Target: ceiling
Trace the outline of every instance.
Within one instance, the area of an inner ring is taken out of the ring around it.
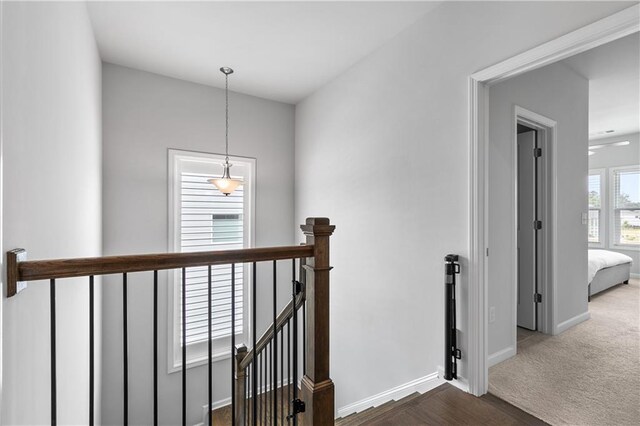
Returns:
[[[440,2],[359,2],[160,2],[88,2],[88,8],[101,57],[104,61],[176,78],[223,88],[224,76],[219,71],[220,66],[230,66],[236,71],[230,79],[230,90],[289,103],[296,103],[315,91],[440,4]]]
[[[589,139],[594,140],[619,135],[640,132],[640,33],[635,33],[623,38],[569,58],[564,61],[568,66],[589,80]]]

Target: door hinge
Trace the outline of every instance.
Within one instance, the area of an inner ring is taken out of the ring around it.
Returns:
[[[537,230],[541,230],[542,228],[542,221],[538,220],[535,220],[533,224],[534,229]]]
[[[542,303],[542,295],[539,293],[534,293],[534,303]]]
[[[542,148],[534,148],[533,153],[535,158],[543,157],[542,156]]]

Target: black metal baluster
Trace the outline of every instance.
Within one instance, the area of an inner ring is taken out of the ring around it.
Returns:
[[[181,291],[182,303],[182,363],[181,367],[182,373],[182,425],[186,426],[186,268],[182,268],[182,287]]]
[[[56,297],[55,292],[55,279],[50,279],[50,337],[51,341],[50,346],[51,351],[50,355],[51,367],[51,375],[50,379],[51,383],[51,425],[57,425],[57,385],[56,362],[56,305],[55,301]]]
[[[211,419],[212,413],[212,394],[213,390],[212,379],[212,266],[208,265],[208,314],[208,412],[208,418]],[[232,345],[231,357],[232,361],[231,364],[233,369],[234,361],[233,363],[234,354],[233,347]],[[236,423],[232,422],[232,426]],[[233,386],[233,379],[232,384]]]
[[[292,259],[292,287],[293,309],[293,313],[292,317],[293,321],[293,360],[292,364],[293,374],[293,401],[297,400],[298,393],[297,392],[298,359],[298,326],[297,322],[298,312],[296,308],[297,285],[296,278],[296,259]],[[293,420],[293,426],[297,425],[296,407],[294,405]]]
[[[281,351],[280,364],[281,377],[280,384],[280,393],[281,397],[280,408],[280,417],[281,423],[285,423],[284,410],[284,399],[285,401],[284,388],[285,384],[284,379],[284,328],[280,328],[280,347]]]
[[[252,287],[252,329],[253,351],[252,387],[253,401],[252,400],[253,410],[253,422],[254,426],[257,425],[257,419],[256,415],[257,411],[257,378],[256,359],[256,317],[257,313],[256,304],[257,294],[256,290],[257,288],[256,283],[257,279],[256,262],[253,262]]]
[[[271,341],[268,346],[269,348],[269,378],[269,405],[268,409],[269,415],[268,419],[270,424],[273,417],[273,402],[274,398],[273,393],[273,345]]]
[[[273,424],[277,426],[277,373],[277,362],[278,358],[277,351],[277,326],[276,322],[277,316],[277,263],[274,259],[273,264],[273,343],[272,358],[273,372],[272,382],[273,400],[273,406],[272,410]],[[275,377],[275,385],[273,380]]]
[[[262,411],[263,403],[263,388],[262,373],[263,369],[262,367],[263,359],[262,352],[260,352],[258,360],[258,377],[259,399],[260,397],[259,406],[259,411],[257,417],[261,420],[262,420],[262,416],[263,410]]]
[[[290,324],[290,320],[287,320],[287,399],[288,407],[287,416],[291,414],[291,341]]]
[[[158,271],[154,269],[153,280],[153,376],[153,418],[154,425],[158,426]]]
[[[123,422],[125,426],[128,425],[128,303],[127,298],[128,294],[127,283],[127,274],[123,272]]]
[[[95,360],[94,343],[94,276],[90,276],[89,279],[89,425],[94,426],[94,418],[95,380],[94,371],[95,365],[94,358]]]
[[[306,297],[304,301],[302,304],[302,331],[303,335],[302,344],[303,366],[303,374],[306,374]]]
[[[236,365],[234,356],[235,350],[235,299],[236,301],[235,292],[235,264],[231,264],[231,352],[232,356],[231,367],[231,386],[232,408],[232,425],[235,426],[236,422],[236,413],[235,408],[237,403],[236,398],[235,377],[236,373],[235,369]],[[211,317],[210,313],[209,317]]]

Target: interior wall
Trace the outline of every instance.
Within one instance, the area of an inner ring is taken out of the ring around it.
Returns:
[[[624,135],[594,140],[589,143],[594,144],[605,144],[623,141],[630,141],[629,145],[601,149],[595,150],[595,154],[588,157],[589,161],[589,169],[606,169],[605,178],[605,196],[603,200],[604,206],[610,206],[609,190],[609,170],[611,167],[636,165],[640,164],[640,133]],[[629,256],[634,260],[631,269],[631,274],[640,274],[640,250],[621,249],[612,245],[610,239],[610,226],[605,226],[605,249],[622,253]],[[608,225],[608,216],[606,216],[607,224]]]
[[[551,162],[557,164],[556,196],[559,204],[556,209],[557,260],[561,263],[557,269],[556,295],[557,317],[553,326],[587,313],[587,231],[581,215],[587,211],[586,181],[588,172],[586,151],[588,138],[588,80],[561,63],[556,63],[497,84],[489,89],[489,227],[488,306],[495,309],[495,321],[489,323],[489,346],[490,364],[497,356],[515,348],[516,288],[517,278],[514,257],[515,250],[516,194],[517,171],[514,165],[515,146],[514,137],[514,110],[516,105],[544,116],[557,122],[557,146],[542,153],[551,157]],[[552,218],[544,218],[543,227],[553,226]]]
[[[27,249],[29,259],[99,256],[101,251],[101,64],[84,2],[1,2],[2,18],[2,186],[3,196],[2,219],[2,252],[19,247]],[[3,291],[2,310],[3,375],[1,423],[9,425],[50,424],[50,335],[49,282],[29,282],[27,290],[8,300]],[[58,424],[87,424],[89,399],[88,282],[83,279],[58,279],[56,290],[57,326]],[[96,360],[96,418],[100,417],[100,293],[98,289],[96,300],[97,351]]]
[[[103,227],[105,255],[174,251],[168,244],[168,148],[205,152],[224,153],[225,102],[223,90],[105,63],[103,67],[104,119]],[[294,107],[290,105],[231,92],[230,97],[230,154],[257,158],[256,190],[255,247],[290,245],[294,242],[293,214]],[[132,274],[129,278],[129,303],[130,423],[149,424],[152,420],[152,274]],[[122,424],[122,290],[119,277],[111,277],[105,281],[104,302],[104,363],[103,424]],[[171,323],[167,310],[167,273],[160,273],[159,368],[159,416],[162,424],[178,424],[181,420],[181,373],[167,374],[167,325]],[[207,398],[207,366],[188,369],[188,424],[200,423]],[[271,265],[259,270],[258,285],[258,334],[271,322]],[[230,363],[228,359],[214,364],[214,403],[230,396]],[[278,303],[283,306],[290,294],[290,263],[280,262]],[[243,78],[240,69],[229,80]]]
[[[466,316],[467,296],[469,177],[468,79],[470,74],[632,5],[627,3],[569,2],[446,2],[296,106],[296,216],[296,223],[313,213],[328,216],[337,228],[332,238],[331,335],[331,375],[336,385],[336,404],[338,408],[434,373],[443,363],[443,258],[448,252],[462,255],[462,276],[458,287],[460,343],[463,357],[459,365],[460,383],[465,383],[468,323]],[[353,353],[365,354],[354,364]],[[541,25],[523,25],[523,21],[545,23]]]

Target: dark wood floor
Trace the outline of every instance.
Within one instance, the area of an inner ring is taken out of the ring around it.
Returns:
[[[464,392],[449,384],[444,384],[422,395],[417,394],[395,402],[385,407],[381,406],[337,420],[336,425],[347,426],[364,425],[389,426],[408,425],[543,425],[547,423],[490,394],[485,395],[479,398]]]
[[[511,425],[523,425],[532,426],[547,425],[545,422],[490,394],[485,395],[479,398],[462,391],[449,384],[444,384],[424,394],[415,393],[397,401],[390,401],[380,406],[368,409],[336,420],[336,426],[357,426],[361,425],[390,426],[438,425],[490,425],[494,426]],[[231,424],[231,417],[230,406],[215,410],[212,414],[212,426],[226,426]],[[257,416],[260,420],[258,424],[271,424],[272,421],[263,404],[258,412],[267,414]],[[278,424],[289,424],[278,414]],[[278,393],[278,399],[282,400],[282,388]]]

